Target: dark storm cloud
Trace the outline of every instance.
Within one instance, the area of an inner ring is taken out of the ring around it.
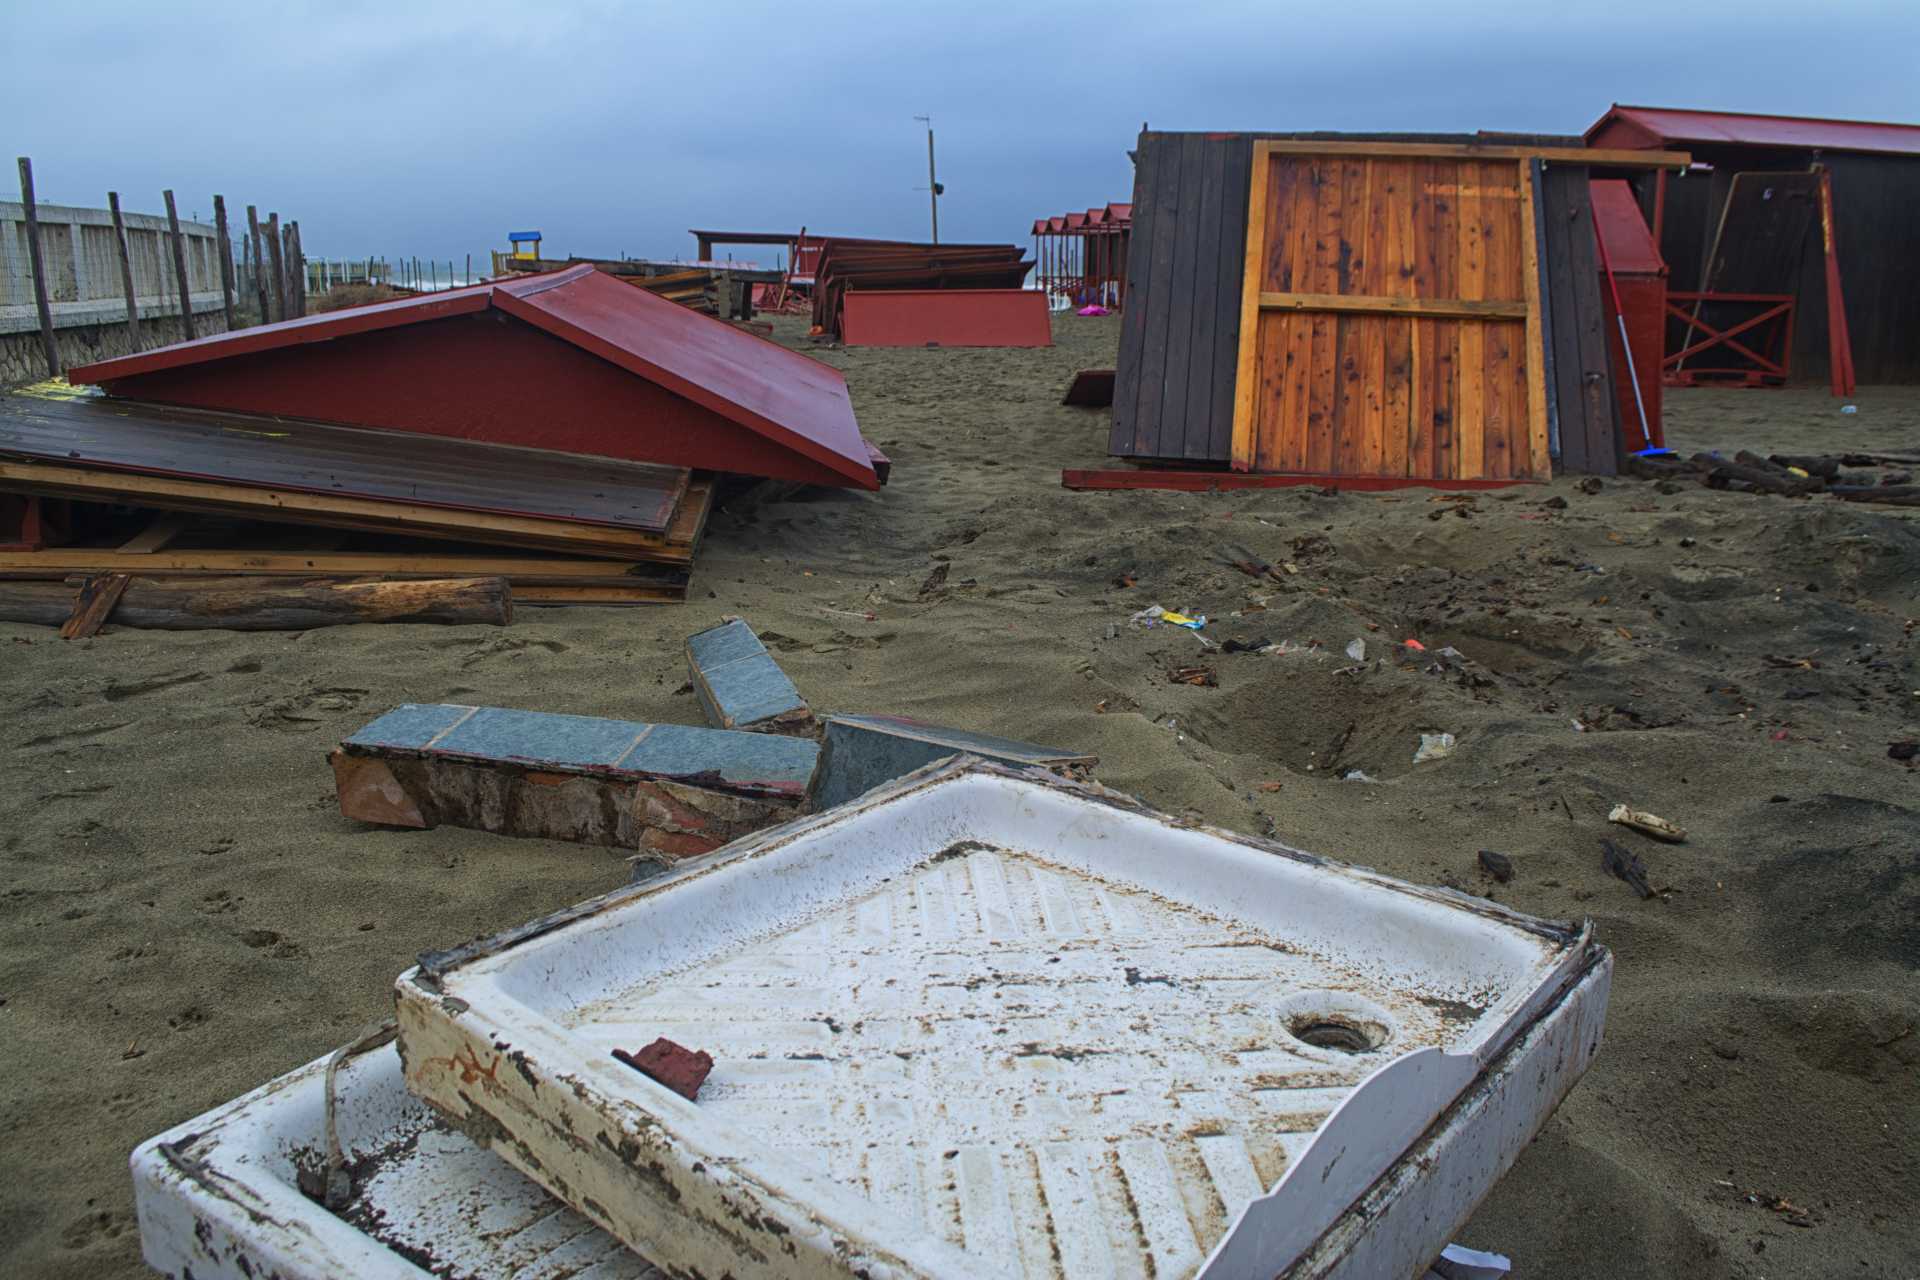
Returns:
[[[1915,118],[1910,86],[1920,4],[1658,4],[1635,0],[1603,5],[1039,3],[1014,4],[256,4],[46,3],[13,8],[0,112],[15,154],[32,154],[43,200],[98,206],[116,188],[134,209],[158,210],[163,186],[177,189],[184,211],[210,216],[212,191],[299,217],[310,255],[455,257],[503,246],[506,230],[539,227],[556,253],[686,255],[691,225],[923,238],[926,234],[925,137],[913,116],[931,113],[939,140],[942,238],[1025,241],[1032,217],[1130,196],[1128,149],[1143,120],[1157,128],[1582,131],[1613,101],[1877,119]]]

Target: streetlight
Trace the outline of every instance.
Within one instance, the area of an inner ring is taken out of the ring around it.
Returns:
[[[934,145],[934,136],[930,115],[916,115],[914,119],[925,122],[927,126],[929,173],[929,182],[932,243],[938,245],[938,199],[945,189],[936,179]]]

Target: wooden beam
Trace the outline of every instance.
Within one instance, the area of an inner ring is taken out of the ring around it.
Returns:
[[[1316,486],[1349,491],[1383,491],[1410,488],[1428,488],[1447,491],[1466,491],[1509,487],[1531,481],[1486,478],[1444,479],[1369,475],[1137,469],[1067,469],[1062,472],[1062,487],[1072,490],[1155,490],[1202,492],[1304,486]]]
[[[88,638],[96,634],[120,601],[131,580],[124,573],[111,573],[91,578],[84,582],[76,594],[67,598],[68,614],[60,625],[60,636],[64,639]],[[52,592],[56,609],[67,589],[61,587]],[[10,616],[8,620],[21,620]]]
[[[280,225],[277,212],[271,212],[263,228],[263,234],[266,240],[272,293],[273,313],[270,319],[276,322],[289,318],[287,307],[287,284],[285,274],[285,259]]]
[[[114,230],[117,256],[127,311],[127,322],[130,354],[138,354],[143,350],[140,333],[137,294],[131,262],[129,246],[117,192],[108,192],[109,206]]]
[[[1255,147],[1250,168],[1247,227],[1244,260],[1234,394],[1230,464],[1235,471],[1246,472],[1254,464],[1257,440],[1257,386],[1259,314],[1266,296],[1261,290],[1265,252],[1266,201],[1270,171],[1268,154]]]
[[[184,241],[177,215],[174,193],[170,188],[162,193],[168,218],[184,340],[195,339],[189,278]]]
[[[118,626],[167,630],[294,630],[366,622],[397,622],[508,625],[512,618],[512,591],[505,578],[371,582],[292,580],[277,577],[151,578],[114,573],[84,579],[78,598],[66,583],[26,581],[0,582],[0,621],[52,624],[64,621],[63,638],[83,638],[108,620]]]
[[[244,515],[328,526],[555,550],[575,554],[678,565],[689,563],[711,493],[711,481],[695,481],[666,534],[652,534],[575,522],[330,495],[0,458],[0,491],[39,493],[97,501],[122,501],[164,509]]]
[[[1546,379],[1546,352],[1542,312],[1536,196],[1533,183],[1533,157],[1518,159],[1517,166],[1521,203],[1522,272],[1524,284],[1528,406],[1528,474],[1539,481],[1551,478],[1551,466]]]
[[[1256,296],[1261,310],[1382,314],[1393,314],[1414,317],[1485,319],[1526,319],[1529,311],[1528,303],[1523,301],[1434,299],[1388,296],[1261,292]]]
[[[247,210],[252,259],[253,274],[260,316],[258,323],[265,324],[271,319],[269,307],[269,286],[266,274],[265,261],[262,255],[261,228],[258,219],[256,206],[249,204]]]
[[[1256,155],[1275,154],[1445,158],[1471,160],[1540,159],[1549,162],[1603,167],[1684,168],[1692,163],[1690,153],[1670,151],[1458,144],[1374,142],[1325,140],[1301,141],[1269,139],[1256,141]]]
[[[37,210],[30,158],[22,156],[17,159],[24,215],[24,229],[28,246],[30,266],[44,357],[50,378],[59,378],[61,371],[50,306],[50,298],[38,229]]]

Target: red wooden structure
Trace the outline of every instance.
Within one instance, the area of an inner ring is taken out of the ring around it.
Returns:
[[[1123,305],[1132,227],[1132,204],[1111,202],[1099,208],[1034,220],[1033,229],[1038,282],[1044,291],[1062,294],[1076,306],[1097,303],[1118,311]]]
[[[1804,377],[1825,374],[1836,397],[1853,393],[1856,357],[1871,381],[1910,384],[1920,380],[1920,331],[1905,319],[1920,283],[1920,242],[1912,233],[1912,210],[1920,199],[1920,125],[1806,118],[1615,105],[1585,133],[1588,146],[1604,148],[1686,148],[1696,162],[1681,181],[1653,174],[1638,194],[1674,281],[1691,287],[1670,299],[1684,310],[1683,323],[1669,327],[1669,371],[1676,378],[1778,386],[1801,368]]]
[[[98,383],[113,395],[178,405],[300,418],[843,487],[879,488],[873,457],[857,426],[843,375],[815,360],[582,266],[220,334],[74,369],[70,381]]]
[[[941,290],[850,291],[845,295],[842,321],[844,342],[849,346],[946,347],[1043,347],[1053,345],[1046,294],[1030,289],[945,289]]]
[[[1631,367],[1639,386],[1639,406],[1635,402],[1627,358],[1619,345],[1619,328],[1612,304],[1612,291],[1602,282],[1600,296],[1608,314],[1606,329],[1612,355],[1619,421],[1630,452],[1663,442],[1662,416],[1663,354],[1669,299],[1667,269],[1627,182],[1617,178],[1590,182],[1595,234],[1604,240],[1632,353]],[[1648,432],[1643,438],[1638,410],[1644,407]]]

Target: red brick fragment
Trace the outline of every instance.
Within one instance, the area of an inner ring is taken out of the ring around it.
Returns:
[[[639,1051],[631,1054],[621,1049],[613,1049],[612,1056],[691,1101],[697,1100],[697,1093],[713,1068],[713,1058],[706,1051],[693,1051],[664,1038],[659,1038]]]

